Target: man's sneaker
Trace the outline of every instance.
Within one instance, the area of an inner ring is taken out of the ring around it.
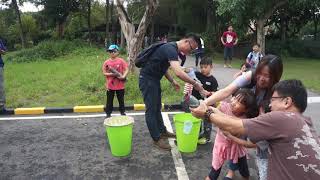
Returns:
[[[124,112],[119,113],[122,115],[120,116],[126,116],[126,113]]]
[[[106,118],[110,118],[111,116],[111,114],[107,114],[106,117]]]
[[[161,138],[176,138],[176,134],[166,131],[167,132],[161,133]]]
[[[203,145],[204,145],[211,142],[211,140],[209,139],[205,139],[207,138],[203,137],[199,139],[198,140],[198,144]]]
[[[227,66],[228,65],[224,64],[224,68],[227,68]]]
[[[166,139],[161,138],[157,141],[154,141],[154,145],[158,148],[162,150],[170,151],[171,149],[171,147]]]
[[[232,68],[232,67],[229,63],[228,68]]]

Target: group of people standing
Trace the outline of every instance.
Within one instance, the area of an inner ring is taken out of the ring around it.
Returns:
[[[215,92],[207,91],[201,83],[188,75],[183,69],[179,61],[179,52],[188,55],[202,45],[200,39],[197,35],[190,35],[178,41],[167,43],[157,48],[148,59],[148,63],[140,68],[139,85],[146,107],[145,115],[147,126],[155,146],[164,150],[171,150],[167,138],[175,138],[175,134],[167,131],[161,116],[161,90],[160,81],[164,75],[175,89],[179,90],[180,86],[172,77],[168,70],[170,68],[177,77],[190,85],[203,97],[208,97],[196,108],[190,108],[193,115],[215,125],[219,129],[214,143],[211,170],[206,179],[210,180],[217,179],[224,161],[228,161],[229,172],[224,179],[232,179],[234,170],[239,170],[244,179],[248,179],[250,175],[245,147],[256,148],[257,154],[256,160],[260,179],[276,180],[285,179],[320,179],[320,144],[319,139],[314,130],[311,120],[302,115],[307,106],[307,92],[300,80],[288,80],[280,81],[283,70],[283,65],[280,57],[273,55],[262,56],[258,51],[259,45],[253,45],[253,50],[248,56],[246,62],[251,66],[247,70],[238,75],[231,84]],[[231,60],[233,47],[237,42],[237,37],[230,26],[221,39],[225,47],[225,59]],[[203,58],[203,66],[198,74],[206,74],[204,68],[211,65]],[[226,67],[232,67],[226,63]],[[226,36],[226,41],[222,38]]]

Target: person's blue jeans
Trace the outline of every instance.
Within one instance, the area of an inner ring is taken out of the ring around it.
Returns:
[[[142,94],[146,109],[145,116],[146,122],[151,136],[154,141],[158,141],[160,138],[161,133],[162,133],[166,132],[166,128],[164,125],[161,112],[162,105],[161,102],[161,91],[160,80],[150,79],[152,78],[147,78],[140,74],[139,79],[139,87]]]
[[[232,60],[233,52],[233,47],[225,47],[224,50],[224,57],[225,63],[227,60],[231,61]]]
[[[4,75],[3,77],[4,72],[4,68],[2,67],[0,67],[0,111],[1,111],[5,108],[6,100],[5,96],[4,83]]]
[[[197,67],[200,61],[203,57],[204,53],[204,49],[200,48],[199,48],[195,54],[196,61],[195,62],[195,66]]]

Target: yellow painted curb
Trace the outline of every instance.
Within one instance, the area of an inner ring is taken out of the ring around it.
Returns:
[[[145,104],[134,104],[134,111],[140,111],[145,110]],[[164,110],[164,106],[165,107],[163,102],[162,105],[162,110]]]
[[[140,111],[145,110],[145,104],[134,104],[134,110],[136,111]]]
[[[80,112],[78,113],[87,112],[104,112],[104,105],[97,105],[95,106],[76,106],[73,108],[74,112]]]
[[[19,115],[23,115],[38,114],[44,114],[44,111],[45,107],[36,107],[32,108],[18,108],[14,109],[14,114]]]

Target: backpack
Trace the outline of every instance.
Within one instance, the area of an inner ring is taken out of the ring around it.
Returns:
[[[155,51],[155,50],[164,44],[167,44],[163,42],[158,42],[160,43],[156,43],[151,45],[147,48],[142,50],[138,55],[136,59],[134,61],[136,67],[140,68],[144,66],[149,59],[149,58]]]
[[[261,54],[262,53],[258,52],[258,62],[260,62],[261,58]],[[251,61],[253,57],[253,53],[251,51],[250,54],[249,60]]]

